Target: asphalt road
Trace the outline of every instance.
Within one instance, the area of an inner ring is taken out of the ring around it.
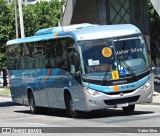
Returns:
[[[159,105],[136,105],[136,107],[135,112],[131,115],[125,115],[121,109],[109,109],[87,113],[86,112],[82,118],[77,118],[79,119],[68,118],[65,111],[65,110],[52,111],[52,109],[49,113],[45,108],[44,111],[40,114],[36,115],[32,115],[30,112],[29,107],[21,106],[16,104],[12,102],[10,98],[0,97],[0,127],[72,127],[113,127],[109,132],[112,132],[114,127],[120,127],[124,127],[128,129],[130,127],[160,127],[160,107]],[[88,128],[87,132],[88,131],[94,131],[96,130],[92,128]],[[101,129],[100,131],[101,133],[105,130]],[[116,131],[116,129],[113,130]]]

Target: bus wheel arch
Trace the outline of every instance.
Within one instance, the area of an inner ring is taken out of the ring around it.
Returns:
[[[65,89],[64,92],[64,100],[67,112],[68,116],[74,118],[78,117],[79,115],[78,111],[74,108],[76,107],[74,106],[72,97],[69,91],[70,90]]]
[[[27,93],[28,97],[28,101],[31,113],[34,114],[38,113],[38,108],[37,106],[36,108],[35,101],[32,89],[30,88],[28,88]]]

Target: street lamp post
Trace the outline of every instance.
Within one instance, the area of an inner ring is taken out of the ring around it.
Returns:
[[[27,0],[25,0],[25,6],[27,6]]]
[[[25,37],[24,30],[24,24],[23,19],[22,6],[22,1],[20,0],[18,0],[19,7],[19,11],[20,23],[21,34],[21,38],[24,38]]]
[[[20,37],[18,35],[18,21],[17,16],[18,18],[17,13],[17,4],[16,0],[14,0],[14,4],[15,12],[15,21],[16,33],[16,38]]]

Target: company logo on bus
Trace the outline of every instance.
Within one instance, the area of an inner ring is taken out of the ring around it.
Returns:
[[[129,85],[127,85],[121,86],[121,89],[128,89],[135,88],[135,85],[133,84]]]

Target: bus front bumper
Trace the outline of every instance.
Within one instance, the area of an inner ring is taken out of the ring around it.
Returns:
[[[100,110],[100,109],[113,108],[130,105],[144,103],[151,103],[152,101],[153,88],[153,84],[148,88],[147,89],[139,88],[137,89],[132,92],[123,94],[124,93],[117,94],[107,95],[109,94],[101,93],[101,92],[95,95],[92,95],[84,91],[85,101],[85,111]]]

